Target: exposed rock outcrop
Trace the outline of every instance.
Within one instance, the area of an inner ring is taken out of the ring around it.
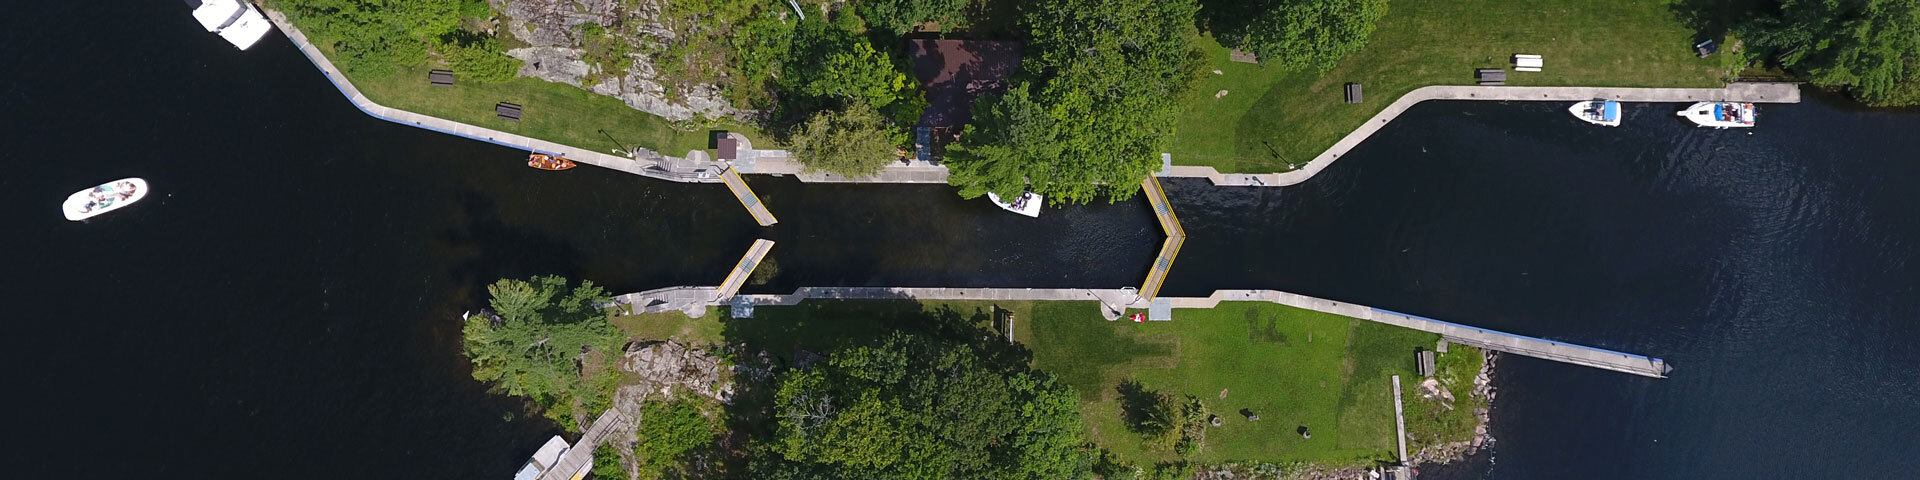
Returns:
[[[504,23],[504,31],[529,45],[508,50],[507,54],[525,62],[518,75],[578,86],[597,94],[618,98],[632,108],[677,121],[734,117],[749,122],[753,112],[736,109],[723,97],[721,88],[712,84],[693,85],[670,93],[658,77],[652,61],[644,54],[629,54],[623,71],[604,71],[585,59],[586,51],[580,48],[582,25],[594,24],[629,45],[651,45],[678,35],[658,20],[661,10],[658,0],[619,2],[612,0],[494,0]]]
[[[731,400],[733,389],[732,382],[721,378],[721,361],[719,357],[702,349],[689,348],[676,342],[661,341],[629,344],[619,366],[621,370],[637,374],[641,380],[635,386],[650,394],[670,394],[674,387],[681,387],[696,394],[724,402]]]

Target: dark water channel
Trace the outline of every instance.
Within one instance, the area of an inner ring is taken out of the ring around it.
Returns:
[[[11,170],[0,177],[0,215],[12,411],[6,455],[20,476],[186,478],[502,478],[553,429],[470,381],[459,352],[457,316],[493,278],[550,273],[597,280],[616,291],[716,283],[754,238],[774,239],[778,275],[749,291],[785,291],[800,285],[1116,287],[1138,284],[1161,236],[1142,201],[1049,211],[1037,221],[1004,213],[939,186],[804,186],[790,179],[752,178],[782,223],[760,229],[720,186],[671,184],[591,168],[546,175],[519,166],[517,151],[377,121],[354,109],[278,34],[243,53],[200,31],[179,3],[28,3],[10,11],[0,27],[0,133]],[[1443,477],[1554,478],[1833,477],[1896,473],[1920,421],[1915,245],[1920,114],[1854,111],[1824,99],[1796,106],[1767,106],[1754,133],[1687,129],[1662,105],[1630,105],[1626,126],[1613,130],[1577,125],[1551,104],[1434,103],[1420,106],[1310,183],[1285,189],[1210,188],[1200,181],[1169,182],[1190,237],[1164,293],[1200,295],[1217,288],[1273,288],[1392,308],[1460,322],[1665,357],[1680,369],[1671,380],[1650,380],[1522,359],[1507,359],[1495,415],[1496,454]],[[147,177],[158,193],[134,207],[82,225],[59,218],[57,200],[84,186],[124,176]]]

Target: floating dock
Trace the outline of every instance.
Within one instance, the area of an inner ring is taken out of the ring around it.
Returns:
[[[1151,266],[1147,276],[1139,290],[1140,298],[1147,301],[1153,300],[1162,286],[1180,248],[1184,242],[1185,234],[1166,196],[1163,188],[1155,176],[1149,175],[1142,183],[1143,192],[1153,209],[1166,237],[1162,248]]]
[[[736,198],[749,212],[760,226],[770,226],[776,224],[777,220],[743,180],[735,169],[728,168],[724,171],[721,176],[725,184],[732,192]]]
[[[774,244],[773,240],[757,239],[750,247],[718,288],[714,301],[722,302],[735,296],[742,285],[750,278],[751,274],[768,254]]]

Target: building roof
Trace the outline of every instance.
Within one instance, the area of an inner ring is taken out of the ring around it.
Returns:
[[[1005,80],[1018,69],[1021,57],[1021,46],[1019,42],[945,39],[909,39],[909,57],[913,59],[914,71],[928,102],[928,107],[921,117],[920,126],[957,127],[968,123],[973,102],[981,95],[1000,91],[1005,88]]]

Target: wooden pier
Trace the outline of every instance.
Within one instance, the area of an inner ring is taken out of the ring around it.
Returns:
[[[750,213],[758,224],[762,226],[770,226],[776,224],[777,220],[743,180],[735,169],[728,168],[721,175],[724,182],[738,200]]]
[[[774,245],[773,241],[762,239],[757,239],[737,264],[718,288],[714,301],[722,302],[735,296],[740,288],[750,277],[752,272],[758,266]]]
[[[590,465],[593,460],[593,453],[612,431],[630,420],[616,409],[608,409],[601,414],[552,468],[546,469],[537,480],[573,480],[579,478],[572,475],[576,472],[590,469]]]
[[[1152,264],[1145,280],[1139,290],[1140,298],[1147,301],[1153,300],[1162,286],[1180,248],[1184,242],[1185,234],[1166,196],[1163,188],[1156,177],[1149,175],[1143,182],[1143,192],[1153,209],[1166,237],[1161,250]]]

